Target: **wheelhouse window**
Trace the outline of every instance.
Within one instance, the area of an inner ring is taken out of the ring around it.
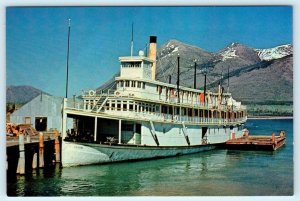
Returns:
[[[122,68],[129,68],[132,67],[130,68],[135,67],[141,67],[142,63],[143,62],[122,62],[121,64]]]

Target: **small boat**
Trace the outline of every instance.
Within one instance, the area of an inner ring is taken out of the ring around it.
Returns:
[[[62,163],[64,167],[70,166],[105,163],[122,161],[137,160],[175,156],[186,154],[196,153],[213,149],[234,137],[241,137],[247,115],[246,107],[232,98],[231,93],[224,93],[220,85],[218,92],[206,91],[206,87],[202,90],[180,86],[179,69],[180,60],[178,56],[178,79],[176,85],[155,80],[156,72],[156,36],[150,36],[149,53],[146,57],[143,51],[139,51],[138,56],[119,57],[120,65],[120,76],[116,77],[113,87],[101,90],[89,90],[84,92],[80,99],[64,99],[63,105],[62,154]]]

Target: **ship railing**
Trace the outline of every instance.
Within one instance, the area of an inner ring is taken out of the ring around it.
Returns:
[[[172,96],[166,97],[167,96],[163,93],[160,95],[156,93],[152,93],[148,91],[139,91],[131,90],[127,88],[124,88],[126,92],[135,93],[137,93],[141,95],[140,97],[136,96],[139,98],[147,100],[159,101],[163,104],[175,104],[182,107],[189,107],[191,106],[196,107],[202,109],[218,109],[222,110],[225,111],[229,108],[226,104],[222,103],[219,108],[218,107],[215,102],[204,102],[206,103],[200,102],[198,98],[193,98],[193,99],[185,97],[180,99],[180,103],[176,102],[178,101],[177,97]],[[115,93],[118,90],[114,89],[104,89],[100,90],[96,90],[98,91],[94,93],[92,97],[90,93],[91,90],[87,91],[84,91],[82,97],[85,98],[93,98],[97,99],[104,96],[109,96],[114,97]],[[239,108],[235,107],[234,106],[234,110],[246,110],[246,106],[240,104]],[[129,94],[128,97],[132,97]]]
[[[123,91],[119,89],[120,92],[125,92],[129,94],[139,94],[137,97],[145,100],[145,101],[149,100],[154,101],[158,101],[162,103],[163,104],[175,104],[179,106],[186,107],[191,107],[189,106],[197,107],[205,109],[209,109],[213,108],[214,104],[205,102],[205,104],[201,102],[200,102],[198,98],[193,98],[193,100],[184,96],[184,98],[180,98],[180,103],[178,103],[178,98],[174,95],[166,96],[165,93],[157,94],[159,93],[153,93],[153,92],[138,90],[140,91],[132,90],[130,89],[125,87],[124,89],[123,87]],[[125,96],[123,95],[122,95],[123,97]],[[129,95],[127,96],[130,97]]]
[[[232,124],[236,122],[242,122],[246,121],[247,117],[237,118],[233,119],[213,118],[203,117],[193,116],[195,117],[184,115],[176,115],[161,113],[146,111],[139,111],[129,110],[120,112],[120,110],[112,109],[114,110],[109,110],[108,111],[106,107],[105,113],[115,115],[131,118],[157,121],[172,122],[180,122],[207,124],[218,124],[222,125],[227,124]],[[78,111],[92,111],[93,105],[94,104],[84,104],[83,100],[78,101],[80,100],[75,101],[71,100],[67,100],[66,103],[65,108]],[[97,104],[96,108],[99,109],[100,105],[98,106]]]
[[[174,123],[179,123],[183,122],[195,124],[205,124],[224,125],[237,123],[246,121],[246,117],[242,118],[230,119],[217,118],[199,117],[193,117],[184,115],[180,116],[181,115],[176,115],[161,113],[146,111],[131,111],[129,110],[120,112],[117,110],[107,110],[106,113],[112,115],[116,115],[120,117],[131,119],[145,120],[148,121],[156,121]]]
[[[93,90],[83,91],[82,94],[82,98],[96,98],[96,99],[104,95],[108,96],[110,95],[114,95],[114,94],[116,90],[114,89],[102,89],[100,90],[95,91]]]
[[[67,100],[66,103],[65,108],[69,109],[78,110],[85,110],[85,107],[83,101],[79,101]]]

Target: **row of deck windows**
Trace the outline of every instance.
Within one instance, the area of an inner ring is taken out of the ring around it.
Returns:
[[[107,102],[105,106],[105,110],[129,111],[139,112],[150,113],[159,113],[173,115],[180,115],[180,108],[181,110],[181,115],[184,116],[196,117],[223,118],[221,119],[230,118],[238,118],[246,116],[246,115],[245,111],[234,112],[224,111],[219,112],[218,110],[211,110],[203,109],[180,107],[165,105],[160,105],[152,103],[148,103],[138,102],[128,101],[112,100]]]

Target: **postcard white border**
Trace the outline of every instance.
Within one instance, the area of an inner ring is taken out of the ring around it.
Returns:
[[[2,45],[0,47],[0,126],[0,156],[1,160],[0,167],[0,200],[11,200],[20,199],[6,196],[6,164],[5,123],[6,119],[5,112],[5,103],[6,98],[5,94],[6,88],[6,69],[5,56],[6,43],[5,34],[6,30],[5,23],[5,9],[9,6],[102,6],[122,6],[143,5],[156,6],[154,5],[163,6],[161,5],[169,6],[173,5],[184,6],[226,5],[230,6],[235,5],[247,6],[248,5],[289,5],[293,6],[293,29],[294,61],[294,79],[293,83],[294,91],[293,97],[294,101],[294,183],[294,196],[262,196],[242,196],[234,197],[230,196],[222,197],[217,196],[205,197],[207,196],[200,197],[196,196],[188,197],[87,197],[76,197],[76,200],[81,200],[86,201],[86,199],[93,200],[146,200],[191,200],[195,201],[202,200],[211,200],[215,201],[224,200],[232,201],[239,200],[268,200],[272,201],[293,200],[299,200],[299,195],[300,191],[299,186],[300,179],[299,174],[299,156],[300,151],[299,147],[300,115],[300,108],[299,104],[300,98],[300,65],[299,58],[300,47],[299,49],[300,32],[299,28],[300,24],[300,1],[296,0],[221,0],[184,0],[169,0],[171,1],[151,0],[144,1],[138,0],[89,0],[85,1],[81,0],[66,0],[62,1],[58,0],[2,0],[0,3],[0,41]],[[28,197],[24,198],[22,197],[21,199],[30,200],[38,199],[53,200],[73,200],[75,197]],[[277,191],[281,189],[273,189]]]

